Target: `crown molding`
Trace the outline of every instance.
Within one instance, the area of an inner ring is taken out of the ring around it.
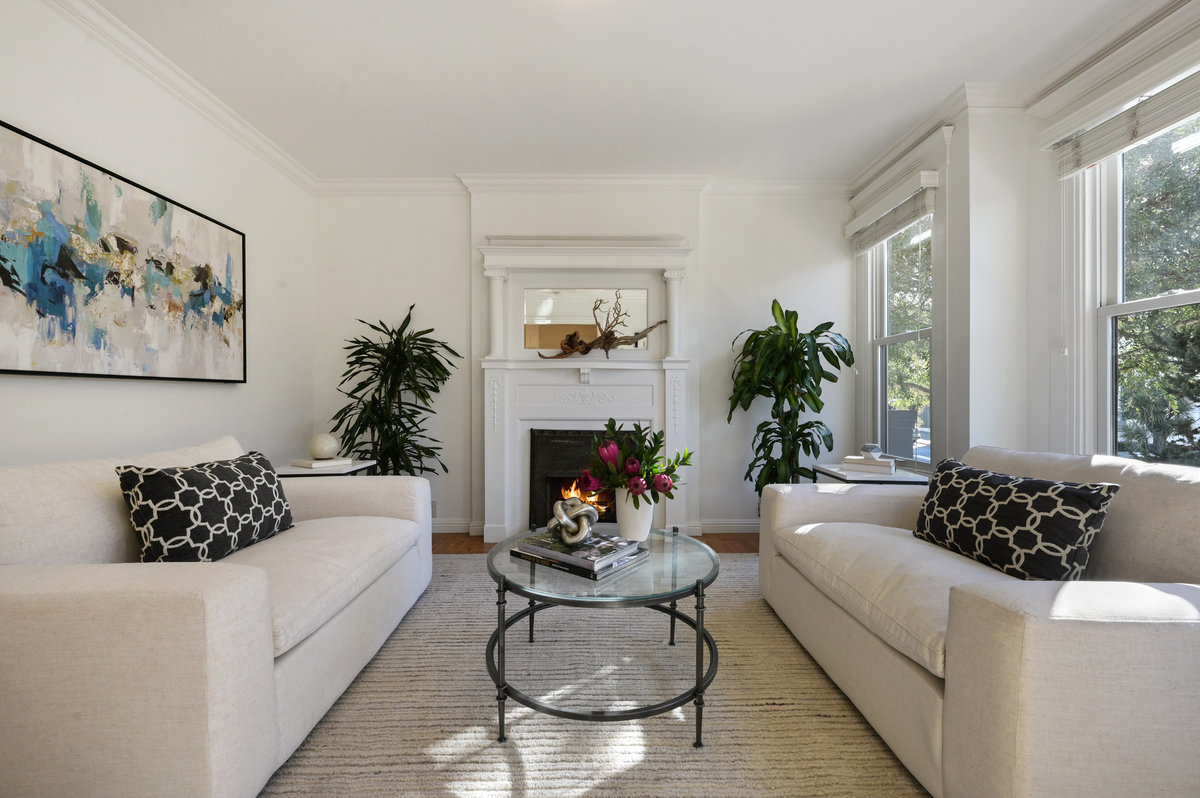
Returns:
[[[626,191],[676,191],[699,192],[712,180],[709,176],[697,175],[607,174],[527,174],[506,173],[502,174],[459,174],[458,178],[470,193],[497,192],[543,192],[550,191],[565,192]]]
[[[105,45],[194,110],[234,137],[302,188],[311,192],[315,182],[314,175],[236,112],[93,0],[43,0],[88,34]]]
[[[705,187],[702,192],[704,196],[795,196],[834,197],[845,200],[849,198],[851,185],[846,181],[789,181],[785,180],[727,179],[714,178]]]
[[[1012,85],[967,83],[954,91],[892,148],[863,171],[853,180],[851,203],[857,214],[867,207],[876,205],[882,197],[893,192],[898,184],[910,181],[919,172],[940,168],[945,162],[947,148],[955,119],[966,112],[983,112],[1022,113],[1027,98],[1021,89]]]
[[[315,180],[311,190],[315,197],[359,197],[440,196],[466,196],[468,192],[462,182],[454,178],[399,178],[393,179],[380,178],[376,179]]]

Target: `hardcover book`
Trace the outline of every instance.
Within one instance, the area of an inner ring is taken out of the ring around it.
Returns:
[[[312,468],[317,469],[321,468],[344,467],[352,464],[353,460],[349,458],[317,459],[296,459],[291,461],[291,465],[298,467]]]
[[[637,549],[638,543],[615,535],[595,534],[583,541],[573,544],[565,544],[558,535],[542,529],[520,540],[516,548],[521,551],[540,555],[547,558],[593,571],[601,569]]]
[[[649,558],[650,553],[649,549],[638,549],[635,553],[624,555],[604,568],[593,570],[576,566],[517,549],[510,549],[510,556],[549,568],[562,571],[596,581],[625,570]]]

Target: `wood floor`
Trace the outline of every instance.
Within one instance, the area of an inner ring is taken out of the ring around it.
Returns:
[[[464,534],[438,533],[433,535],[433,553],[438,554],[462,554],[485,553],[489,551],[493,544],[485,543],[483,537]],[[758,549],[758,533],[711,533],[703,535],[700,539],[719,554],[746,553],[756,553]]]

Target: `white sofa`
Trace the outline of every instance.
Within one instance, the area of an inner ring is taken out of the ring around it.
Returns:
[[[912,535],[925,487],[830,484],[770,486],[763,493],[760,542],[760,578],[763,595],[797,639],[847,695],[902,762],[931,794],[948,798],[1200,795],[1200,586],[1200,469],[1152,465],[1122,458],[1073,456],[975,447],[962,460],[969,465],[1006,474],[1078,482],[1110,482],[1122,485],[1091,548],[1091,560],[1081,582],[1023,582]]]
[[[0,795],[177,796],[255,796],[382,645],[432,579],[430,486],[421,478],[352,476],[283,480],[296,526],[214,563],[138,563],[138,546],[114,468],[122,464],[167,467],[234,458],[244,453],[237,441],[229,436],[200,446],[130,458],[0,468]]]

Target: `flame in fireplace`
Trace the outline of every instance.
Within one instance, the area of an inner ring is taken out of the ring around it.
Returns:
[[[605,501],[605,497],[598,493],[588,493],[581,490],[578,485],[578,480],[574,480],[569,486],[564,486],[560,491],[563,499],[578,498],[586,503],[595,507],[602,518],[608,512],[611,506],[611,502]]]

